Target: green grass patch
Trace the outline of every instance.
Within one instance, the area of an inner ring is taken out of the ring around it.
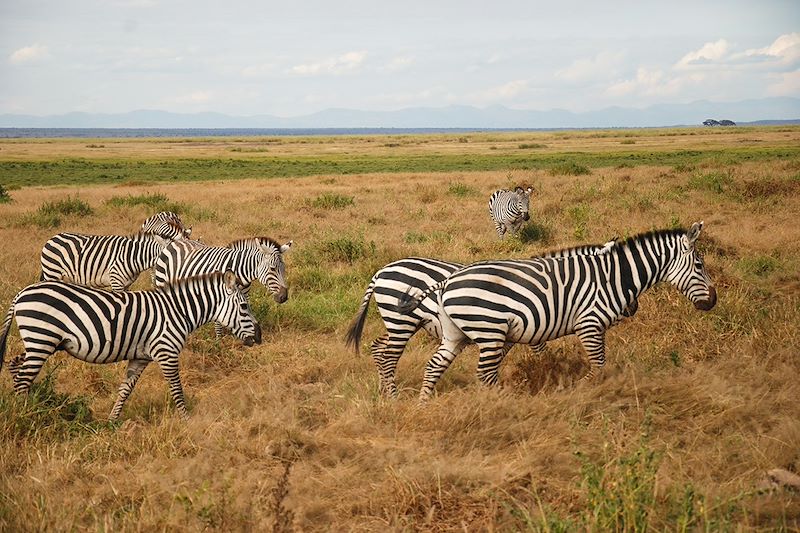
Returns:
[[[472,187],[469,186],[461,182],[453,182],[449,184],[447,192],[451,195],[458,197],[465,197],[474,196],[478,195],[478,191]]]
[[[697,173],[691,176],[688,181],[688,186],[693,189],[711,192],[720,194],[730,189],[733,182],[733,179],[730,173],[717,171],[706,173]]]
[[[20,222],[24,225],[35,225],[42,228],[55,228],[60,226],[64,217],[83,217],[92,215],[94,212],[90,205],[78,197],[67,196],[67,198],[53,202],[46,202],[39,207],[36,212],[23,216]]]
[[[636,140],[632,139],[624,139],[620,141],[620,144],[625,145],[631,145],[636,144]]]
[[[12,202],[12,199],[8,190],[1,184],[0,185],[0,203],[8,203]]]
[[[586,175],[591,173],[590,169],[584,165],[573,161],[566,162],[561,162],[550,167],[549,171],[551,175],[571,175],[573,176]]]
[[[310,206],[321,209],[342,209],[354,205],[354,197],[335,193],[324,193],[310,201]]]
[[[582,240],[587,237],[588,222],[594,214],[590,206],[584,203],[580,203],[572,206],[567,209],[567,215],[574,225],[573,234],[576,239]]]
[[[781,266],[780,261],[772,256],[761,255],[751,256],[742,257],[738,262],[738,268],[745,274],[752,277],[760,278],[765,277],[779,270]]]
[[[522,143],[518,145],[518,149],[542,149],[547,147],[547,145],[540,143]]]
[[[115,196],[107,200],[106,204],[112,207],[129,207],[144,206],[153,212],[168,211],[174,212],[179,214],[185,211],[185,206],[181,203],[172,201],[165,195],[161,193],[154,193],[152,194],[131,195],[121,196]]]
[[[200,158],[195,159],[181,158],[157,160],[143,159],[101,159],[75,158],[41,161],[0,160],[0,180],[6,187],[44,185],[67,185],[166,182],[289,177],[317,175],[413,172],[440,172],[514,170],[546,170],[563,165],[566,157],[577,167],[588,168],[651,165],[694,168],[711,163],[735,165],[742,162],[765,161],[791,161],[800,158],[800,147],[733,147],[714,150],[697,150],[539,153],[535,157],[525,154],[512,154],[500,151],[486,154],[387,154],[371,155],[327,154],[315,156],[253,156],[246,159]]]

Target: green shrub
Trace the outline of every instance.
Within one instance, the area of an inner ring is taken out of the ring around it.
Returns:
[[[518,145],[519,150],[520,149],[538,149],[545,148],[548,146],[547,145],[539,143],[522,143]]]
[[[690,177],[688,183],[689,187],[696,190],[702,190],[717,193],[722,193],[729,189],[733,182],[733,178],[729,173],[717,172],[712,172],[703,174],[696,174]]]
[[[459,182],[453,182],[449,184],[447,193],[459,197],[463,197],[474,196],[479,193],[473,188],[463,183]]]
[[[180,214],[185,210],[185,206],[177,202],[172,201],[165,195],[158,192],[153,194],[130,195],[124,196],[116,196],[107,200],[106,204],[113,207],[125,207],[144,206],[155,212],[164,211],[170,211]]]
[[[746,274],[757,277],[764,277],[777,270],[780,268],[780,262],[774,257],[763,255],[759,255],[757,256],[748,256],[740,259],[738,265],[740,269]]]
[[[588,222],[592,215],[592,210],[587,204],[581,203],[570,207],[567,211],[567,214],[574,224],[574,237],[577,239],[586,239]]]
[[[549,171],[551,175],[572,175],[574,176],[591,174],[589,168],[583,165],[571,161],[557,164],[550,167]]]
[[[68,197],[54,202],[46,202],[41,205],[35,213],[30,214],[23,218],[23,223],[28,223],[36,225],[42,228],[54,228],[60,225],[64,216],[74,216],[81,217],[93,215],[93,209],[84,201],[77,197]]]
[[[548,244],[552,242],[554,233],[552,228],[549,224],[532,221],[522,227],[518,235],[521,242],[526,243],[537,242],[543,244]]]
[[[1,184],[0,185],[0,203],[8,203],[12,201],[12,199],[10,195],[8,190]]]
[[[342,209],[349,206],[354,205],[354,197],[333,193],[324,193],[311,200],[310,205],[313,207],[323,209]]]
[[[632,139],[624,139],[620,141],[620,144],[627,145],[631,145],[636,144],[636,140]]]

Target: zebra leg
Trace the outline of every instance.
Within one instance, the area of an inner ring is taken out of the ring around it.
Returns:
[[[8,363],[8,369],[12,377],[13,378],[17,373],[21,366],[24,361],[24,354],[22,354],[17,356]]]
[[[546,343],[544,342],[538,342],[540,343],[530,345],[534,353],[540,354],[544,352],[546,348]]]
[[[118,398],[111,411],[109,418],[110,421],[115,421],[119,416],[124,404],[131,393],[143,371],[150,362],[147,360],[132,360],[128,362],[126,378],[120,386],[118,392]]]
[[[461,338],[457,340],[450,340],[444,339],[437,351],[427,364],[424,375],[422,388],[420,389],[419,401],[424,402],[428,400],[432,394],[436,384],[441,376],[447,369],[453,361],[463,349],[467,342],[467,338]]]
[[[500,223],[495,221],[495,223],[496,231],[500,239],[503,239],[506,229],[504,225]]]
[[[225,328],[221,323],[215,322],[214,323],[215,339],[220,339],[225,333]]]
[[[499,368],[507,352],[513,347],[513,343],[497,340],[492,341],[479,343],[480,356],[479,357],[477,373],[478,377],[483,384],[489,386],[497,385]]]
[[[179,370],[178,355],[173,353],[162,353],[161,355],[154,357],[161,369],[164,377],[168,384],[173,400],[180,415],[183,420],[188,420],[188,412],[185,405],[184,395],[179,374]]]
[[[401,356],[410,337],[393,337],[387,333],[373,341],[371,345],[371,353],[373,360],[377,366],[380,379],[380,392],[385,396],[392,398],[397,398],[398,392],[395,381],[397,365]]]
[[[17,394],[24,394],[29,392],[32,383],[40,372],[42,367],[49,357],[56,350],[36,349],[26,346],[26,353],[14,359],[15,367],[12,372],[14,388]]]
[[[605,335],[605,331],[597,327],[590,327],[577,331],[576,333],[582,344],[587,354],[590,366],[589,370],[582,380],[587,380],[593,377],[596,370],[601,369],[605,362],[605,348],[604,343]]]

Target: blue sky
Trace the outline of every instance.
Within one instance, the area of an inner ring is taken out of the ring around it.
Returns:
[[[2,0],[0,10],[0,112],[42,115],[72,112],[117,113],[140,109],[158,109],[176,112],[213,111],[235,115],[301,115],[328,108],[387,110],[418,106],[469,105],[483,107],[498,105],[521,109],[586,111],[612,106],[635,107],[700,100],[729,101],[776,96],[800,96],[800,1],[561,1],[557,2],[515,1],[309,1],[285,2],[229,0],[222,2],[171,0]]]

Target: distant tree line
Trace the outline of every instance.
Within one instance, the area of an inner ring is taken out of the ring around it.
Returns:
[[[735,122],[726,119],[720,120],[710,119],[710,118],[703,121],[703,125],[708,126],[735,126],[736,124]]]

